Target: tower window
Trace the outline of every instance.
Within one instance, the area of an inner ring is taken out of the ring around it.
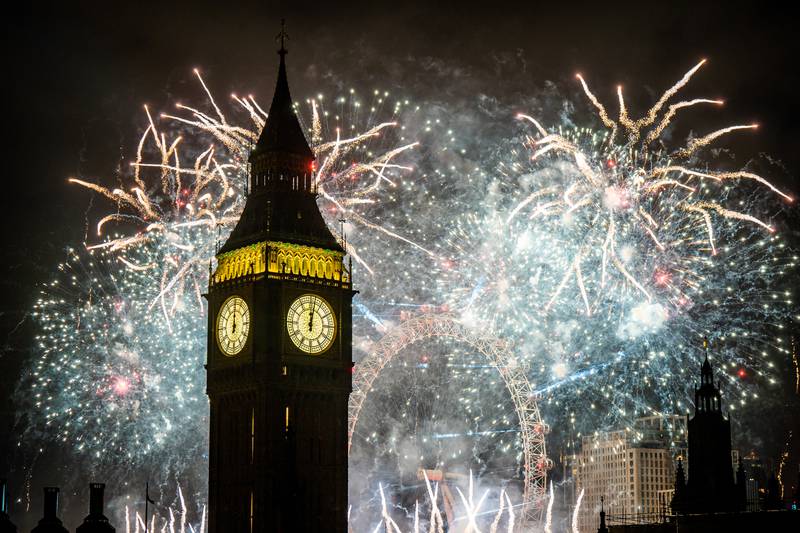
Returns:
[[[252,408],[251,415],[250,441],[251,447],[250,445],[251,451],[251,459],[250,461],[252,465],[254,462],[255,435],[255,410],[256,409]]]
[[[290,423],[290,407],[286,405],[285,410],[285,430],[287,430],[288,431]]]
[[[250,533],[253,533],[254,529],[254,494],[251,490],[250,494],[249,517],[249,527]]]

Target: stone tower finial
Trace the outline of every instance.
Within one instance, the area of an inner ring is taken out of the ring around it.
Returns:
[[[704,375],[707,370],[711,374],[711,366],[709,362],[708,356],[709,350],[709,342],[707,337],[704,336],[703,345],[705,356],[704,362],[702,366],[702,371]]]
[[[281,30],[276,37],[276,41],[280,41],[280,47],[278,51],[282,58],[288,52],[285,47],[285,41],[289,40],[289,36],[285,30],[285,19],[281,19]]]

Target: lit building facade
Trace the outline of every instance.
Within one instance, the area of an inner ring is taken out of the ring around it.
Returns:
[[[746,474],[747,492],[747,511],[759,511],[762,507],[762,502],[765,498],[768,478],[767,470],[762,462],[761,458],[753,450],[742,459]]]
[[[664,417],[648,417],[637,419],[632,427],[583,437],[581,450],[578,454],[574,470],[577,492],[584,491],[579,518],[579,530],[592,531],[597,529],[602,496],[604,509],[610,518],[626,516],[625,521],[645,523],[657,521],[668,509],[675,483],[675,460],[686,452],[686,422],[684,417],[676,415]]]

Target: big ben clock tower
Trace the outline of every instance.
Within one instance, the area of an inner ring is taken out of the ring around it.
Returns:
[[[350,272],[344,261],[344,251],[326,225],[317,207],[314,174],[314,157],[295,114],[289,90],[285,64],[286,51],[281,38],[280,61],[275,92],[264,129],[250,156],[249,194],[239,222],[217,254],[217,266],[210,279],[208,295],[209,309],[207,369],[207,392],[210,400],[209,533],[286,532],[347,532],[347,432],[348,398],[352,388],[351,305],[353,294]]]

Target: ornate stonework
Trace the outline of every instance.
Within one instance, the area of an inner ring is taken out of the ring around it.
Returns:
[[[350,277],[343,263],[343,253],[320,248],[281,242],[270,241],[257,243],[218,255],[218,265],[212,277],[212,283],[216,284],[249,275],[267,272],[272,274],[300,276],[338,282],[349,286]]]

